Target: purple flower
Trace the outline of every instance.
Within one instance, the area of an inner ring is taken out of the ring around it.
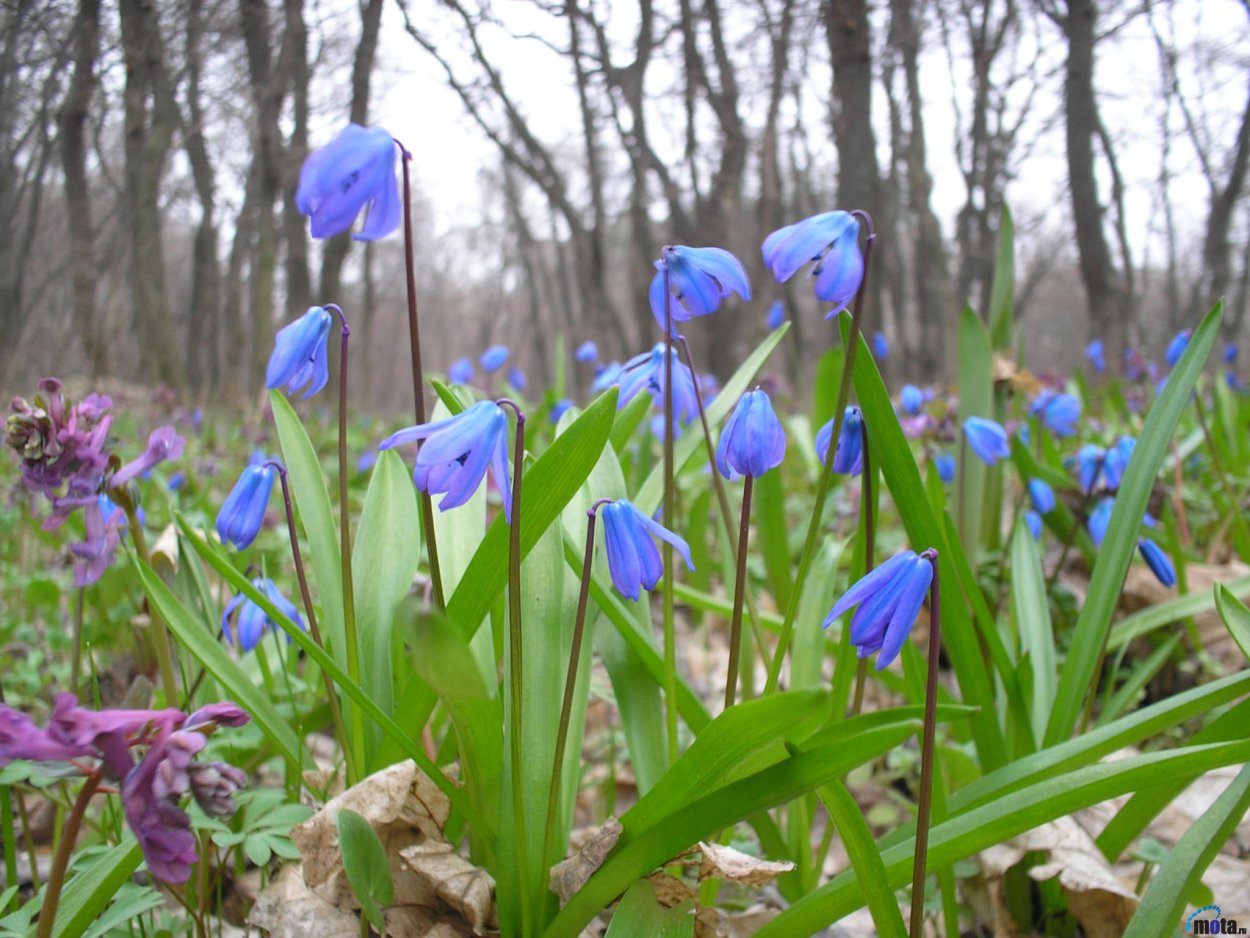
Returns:
[[[819,300],[833,304],[829,317],[847,307],[857,292],[864,277],[863,259],[859,247],[859,221],[846,211],[834,211],[813,216],[773,232],[764,241],[762,247],[763,260],[779,282],[788,281],[805,263],[814,262],[811,274],[816,280],[815,293]]]
[[[509,356],[509,350],[507,346],[501,345],[495,345],[490,347],[481,355],[479,362],[484,371],[489,374],[494,372],[501,368],[507,360]]]
[[[1169,368],[1173,368],[1177,364],[1187,347],[1191,336],[1191,330],[1185,329],[1177,333],[1167,347],[1165,355],[1165,360]]]
[[[982,417],[969,417],[964,423],[964,431],[969,447],[975,455],[988,465],[994,465],[998,460],[1009,457],[1010,453],[1006,431],[996,422]]]
[[[580,362],[596,362],[598,359],[598,352],[596,344],[592,341],[588,340],[579,345],[575,353],[575,359]]]
[[[858,407],[848,406],[845,410],[832,469],[836,473],[854,476],[862,473],[863,459],[863,417]],[[823,465],[827,459],[829,446],[831,442],[834,420],[830,419],[818,432],[815,440],[818,457]]]
[[[143,454],[125,465],[111,477],[109,485],[114,488],[125,484],[135,477],[147,472],[162,461],[180,459],[185,447],[185,439],[178,435],[173,426],[165,426],[156,429],[150,434],[148,444]]]
[[[641,588],[652,590],[664,572],[660,554],[650,536],[656,537],[672,545],[682,556],[689,570],[694,570],[688,545],[683,539],[641,512],[629,501],[621,499],[604,506],[602,510],[603,526],[610,574],[614,585],[623,596],[637,601]]]
[[[850,637],[861,658],[879,651],[875,669],[881,670],[889,665],[898,654],[911,629],[922,606],[933,575],[933,568],[929,559],[909,550],[893,557],[861,579],[839,599],[822,624],[826,628],[854,605],[859,607],[852,618]]]
[[[0,769],[18,759],[45,762],[60,762],[89,756],[94,753],[89,742],[64,741],[53,736],[46,730],[40,728],[26,714],[0,704]]]
[[[482,401],[454,417],[408,428],[391,435],[378,446],[383,451],[412,441],[424,441],[418,451],[413,478],[418,489],[433,494],[446,494],[438,506],[443,511],[464,504],[477,491],[489,465],[502,495],[505,516],[511,524],[511,486],[509,480],[507,441],[508,421],[504,411],[495,401]]]
[[[304,162],[296,195],[296,205],[300,212],[311,217],[311,233],[314,238],[327,238],[349,230],[362,208],[367,208],[367,218],[362,230],[353,236],[356,240],[372,240],[384,237],[399,225],[402,209],[395,169],[396,145],[389,133],[380,128],[366,128],[350,122],[337,137],[324,147],[310,154]]]
[[[70,546],[74,567],[74,582],[76,587],[81,588],[97,583],[111,564],[127,522],[123,511],[111,502],[105,495],[100,494],[95,501],[84,506],[85,540]]]
[[[218,513],[216,521],[216,529],[223,543],[232,543],[238,551],[247,548],[256,538],[261,528],[265,512],[272,492],[276,471],[272,466],[261,464],[246,467]]]
[[[1143,558],[1161,584],[1169,589],[1176,585],[1176,571],[1170,559],[1154,541],[1148,538],[1141,538],[1138,542],[1138,548]]]
[[[113,420],[110,410],[113,404],[108,397],[92,394],[76,405],[70,405],[63,396],[61,383],[56,378],[43,378],[32,403],[17,397],[12,402],[6,424],[6,442],[21,458],[22,483],[26,489],[54,500],[73,487],[79,496],[94,495],[98,491],[110,456],[111,442],[108,436]]]
[[[231,616],[238,610],[235,626],[237,631],[237,642],[242,651],[251,651],[259,642],[266,627],[277,629],[276,625],[264,610],[245,594],[239,593],[226,605],[221,618],[222,629],[228,642],[234,644],[236,640],[230,626]],[[303,629],[304,623],[296,607],[282,595],[273,582],[267,578],[253,578],[252,585],[275,605],[283,615]]]
[[[279,330],[275,337],[275,346],[266,368],[266,386],[271,389],[286,385],[288,395],[308,385],[302,397],[306,399],[322,389],[328,381],[327,343],[333,316],[323,307],[312,306],[303,316]]]
[[[673,324],[716,312],[724,298],[735,292],[744,300],[751,300],[751,292],[744,268],[738,259],[728,251],[713,247],[696,248],[678,245],[664,247],[660,259],[655,262],[657,272],[650,286],[649,297],[652,313],[663,330],[666,320],[666,306],[670,309]],[[665,267],[668,271],[668,285],[671,303],[666,304],[664,293]]]
[[[625,407],[638,393],[645,389],[650,393],[656,405],[663,407],[666,373],[665,360],[665,343],[657,343],[652,350],[636,356],[625,363],[618,378],[620,389],[618,400],[618,409]],[[697,402],[692,371],[682,362],[674,347],[672,363],[673,387],[673,416],[680,424],[688,423],[697,413]]]
[[[1085,355],[1097,373],[1101,373],[1105,371],[1106,365],[1104,354],[1104,346],[1102,340],[1096,339],[1090,342],[1086,348]]]
[[[716,466],[723,476],[731,480],[743,476],[758,477],[783,462],[786,449],[786,435],[766,393],[758,388],[744,394],[739,400],[722,431],[716,453]]]
[[[472,361],[466,357],[462,357],[452,364],[448,372],[448,378],[452,383],[461,384],[467,384],[473,381],[474,375],[474,369]]]

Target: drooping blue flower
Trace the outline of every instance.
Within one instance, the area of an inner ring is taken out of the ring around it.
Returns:
[[[474,367],[472,361],[467,357],[462,357],[454,362],[448,370],[448,378],[452,383],[461,384],[467,384],[473,381],[474,375]]]
[[[1148,538],[1141,538],[1138,542],[1138,548],[1141,555],[1156,577],[1163,586],[1171,589],[1176,583],[1176,572],[1171,560],[1155,542]]]
[[[925,400],[924,392],[916,386],[911,384],[904,384],[900,392],[900,404],[905,414],[914,416],[920,412]]]
[[[508,422],[505,410],[495,401],[482,401],[453,417],[407,428],[394,433],[378,445],[381,451],[415,441],[424,441],[419,448],[413,476],[417,488],[432,495],[444,494],[438,506],[441,512],[462,505],[472,497],[481,483],[489,466],[502,496],[505,517],[511,524],[511,486],[509,478],[507,442]]]
[[[314,306],[298,319],[279,330],[275,337],[275,346],[268,363],[266,373],[266,387],[272,389],[285,385],[289,395],[308,385],[302,397],[306,399],[321,390],[328,381],[327,343],[333,317],[324,307]]]
[[[1122,436],[1115,445],[1108,449],[1103,465],[1103,476],[1106,486],[1110,489],[1115,490],[1119,488],[1126,469],[1135,449],[1136,441],[1134,437]]]
[[[598,352],[596,344],[592,340],[587,340],[578,347],[575,353],[576,360],[580,362],[596,362],[598,359]]]
[[[1114,498],[1110,496],[1104,496],[1095,505],[1089,516],[1087,526],[1091,539],[1096,547],[1101,547],[1114,509]]]
[[[957,465],[954,456],[948,453],[939,453],[933,457],[933,461],[942,482],[949,484],[954,480]]]
[[[722,431],[716,453],[716,466],[723,476],[731,480],[744,476],[758,477],[781,463],[784,458],[787,442],[785,433],[766,392],[757,388],[744,394],[739,400]]]
[[[566,412],[573,406],[573,402],[567,398],[562,398],[554,403],[549,411],[548,418],[552,424],[557,424],[562,416]]]
[[[484,371],[489,374],[493,373],[503,366],[509,356],[509,350],[507,346],[501,345],[492,345],[480,357],[479,362]]]
[[[660,553],[651,537],[655,537],[672,545],[682,556],[689,570],[694,569],[688,545],[683,539],[640,511],[628,500],[620,499],[603,507],[602,512],[604,535],[610,574],[614,585],[621,595],[636,601],[639,597],[641,588],[652,590],[664,572]]]
[[[875,331],[872,336],[871,345],[874,356],[878,361],[883,361],[888,357],[889,351],[889,343],[884,333],[880,331]]]
[[[964,433],[969,447],[978,458],[988,465],[993,465],[1000,459],[1006,458],[1011,454],[1005,429],[995,421],[975,416],[967,418],[964,423]]]
[[[858,242],[860,225],[853,215],[844,211],[834,211],[816,215],[773,232],[764,241],[762,247],[763,260],[779,282],[788,281],[805,263],[814,262],[811,274],[815,279],[815,294],[818,299],[834,305],[827,318],[846,308],[859,289],[864,277],[864,265]]]
[[[270,465],[249,465],[243,471],[219,512],[216,521],[216,529],[223,543],[232,543],[236,549],[243,550],[254,541],[260,530],[276,476],[276,470]]]
[[[597,370],[595,378],[591,385],[590,390],[592,394],[600,393],[618,382],[623,372],[623,365],[616,360],[608,364],[600,366]]]
[[[309,155],[303,164],[295,203],[300,212],[311,217],[311,233],[314,238],[327,238],[349,230],[362,208],[368,207],[366,222],[361,231],[353,236],[356,240],[372,240],[382,238],[399,226],[402,208],[395,168],[397,148],[389,133],[380,128],[366,128],[351,122],[331,143]]]
[[[1043,528],[1043,519],[1037,511],[1029,510],[1024,513],[1024,521],[1034,540],[1040,540]]]
[[[1173,368],[1180,359],[1187,347],[1191,336],[1191,330],[1185,329],[1178,332],[1168,345],[1165,355],[1165,360],[1169,368]]]
[[[358,458],[356,465],[358,473],[366,473],[375,465],[379,457],[378,450],[374,447],[369,447],[362,452]]]
[[[916,619],[932,581],[933,569],[928,559],[908,550],[893,557],[861,579],[840,598],[821,624],[826,628],[852,607],[858,605],[850,626],[850,637],[861,658],[879,651],[875,669],[881,670],[889,665],[898,654]]]
[[[854,476],[862,473],[863,459],[863,418],[860,409],[852,405],[845,409],[832,469],[836,473]],[[818,432],[815,441],[818,458],[823,465],[827,459],[829,446],[831,442],[834,420],[830,419]]]
[[[1058,436],[1068,437],[1076,435],[1077,429],[1076,425],[1081,413],[1080,401],[1073,395],[1046,390],[1036,397],[1030,407],[1030,414],[1037,417],[1042,425]]]
[[[1239,354],[1239,345],[1235,342],[1229,342],[1226,346],[1223,352],[1223,361],[1227,364],[1232,364],[1236,362]]]
[[[1078,480],[1081,490],[1087,494],[1093,492],[1103,468],[1107,455],[1104,449],[1092,444],[1084,444],[1077,453]]]
[[[227,604],[221,618],[221,627],[228,642],[235,644],[237,631],[237,643],[242,651],[251,651],[259,642],[266,627],[277,630],[277,626],[263,609],[245,594],[239,593]],[[255,578],[251,581],[253,586],[278,608],[280,612],[303,629],[304,623],[296,607],[281,593],[269,578]],[[235,620],[235,631],[231,630],[230,619],[237,609],[239,614]]]
[[[771,304],[767,313],[766,320],[766,324],[770,330],[774,330],[780,327],[785,320],[785,309],[783,301],[778,299]]]
[[[1050,485],[1040,478],[1033,477],[1028,480],[1028,488],[1031,501],[1037,512],[1044,515],[1054,510],[1056,503],[1054,492]]]
[[[666,343],[657,343],[651,350],[632,358],[622,366],[618,381],[620,388],[618,400],[618,409],[623,408],[644,389],[650,393],[657,407],[663,407],[666,374],[665,357]],[[697,413],[698,406],[692,372],[681,360],[680,356],[674,346],[672,363],[673,385],[673,416],[680,424],[688,423]]]
[[[1087,358],[1097,373],[1101,373],[1105,371],[1106,365],[1104,354],[1104,346],[1102,340],[1096,339],[1088,344],[1085,353]]]
[[[751,300],[751,291],[744,268],[738,259],[727,250],[713,247],[696,248],[678,245],[665,247],[659,260],[655,262],[657,272],[650,286],[649,298],[652,311],[662,330],[666,321],[666,305],[664,293],[665,268],[667,265],[672,323],[676,323],[715,312],[727,296],[735,292],[744,300]]]
[[[508,384],[512,386],[517,392],[524,393],[527,384],[525,376],[522,370],[519,367],[515,366],[509,370],[508,377]]]

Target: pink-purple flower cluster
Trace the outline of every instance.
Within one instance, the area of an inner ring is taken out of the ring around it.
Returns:
[[[185,883],[198,856],[188,814],[178,805],[182,796],[190,793],[207,814],[227,817],[235,812],[233,793],[247,781],[243,771],[224,763],[197,762],[195,757],[206,745],[207,735],[220,726],[240,726],[249,720],[248,714],[230,701],[207,705],[188,716],[178,709],[148,710],[91,710],[79,706],[74,694],[62,693],[58,694],[47,728],[40,728],[28,715],[0,704],[0,769],[16,759],[72,763],[88,772],[102,771],[105,776],[119,782],[124,814],[140,845],[152,875],[168,883]],[[81,759],[98,759],[98,768],[78,765]],[[146,749],[137,764],[132,750]]]

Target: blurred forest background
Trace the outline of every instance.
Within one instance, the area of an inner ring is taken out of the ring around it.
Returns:
[[[1032,368],[1073,368],[1090,338],[1103,338],[1113,368],[1128,343],[1157,358],[1167,338],[1225,296],[1227,339],[1241,335],[1250,293],[1250,4],[1236,0],[466,0],[2,0],[0,106],[0,392],[25,394],[44,373],[168,386],[190,402],[249,402],[260,388],[275,329],[314,303],[339,301],[371,363],[354,381],[358,404],[406,407],[402,239],[313,243],[293,201],[302,159],[348,121],[383,124],[413,150],[419,281],[426,368],[442,372],[453,359],[501,341],[538,385],[581,340],[596,339],[605,359],[632,356],[659,338],[645,301],[652,262],[664,242],[727,246],[745,261],[757,298],[690,326],[701,368],[724,372],[765,333],[765,310],[780,297],[795,327],[786,347],[790,380],[799,385],[832,334],[802,277],[783,290],[765,275],[758,248],[767,232],[820,210],[862,207],[874,214],[879,233],[867,328],[886,332],[894,379],[941,380],[950,370],[954,324],[964,304],[984,313],[1003,202],[1015,212],[1017,261],[1016,308]],[[439,161],[472,166],[471,186],[437,176]]]

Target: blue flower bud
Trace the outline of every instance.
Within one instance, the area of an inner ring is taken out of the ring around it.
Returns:
[[[954,480],[956,469],[956,460],[950,453],[940,453],[933,457],[933,461],[942,482],[949,484]]]
[[[1028,488],[1032,504],[1036,511],[1043,515],[1055,510],[1056,502],[1054,492],[1050,485],[1040,478],[1033,477],[1028,480]]]
[[[448,370],[448,378],[452,383],[461,384],[467,384],[473,381],[474,375],[474,369],[472,361],[466,357],[462,357],[453,363]]]
[[[862,473],[863,457],[863,417],[858,407],[848,406],[845,410],[832,468],[834,472],[853,476]],[[832,419],[819,430],[816,439],[816,448],[818,457],[822,464],[826,461],[832,435],[833,421]]]
[[[328,381],[327,341],[332,321],[332,315],[323,307],[314,306],[298,319],[279,330],[275,337],[275,346],[268,363],[266,373],[266,386],[271,389],[286,385],[288,395],[307,385],[302,398],[306,399],[321,390]]]
[[[623,596],[637,601],[641,588],[652,590],[664,572],[660,553],[651,538],[653,536],[672,545],[682,556],[689,570],[694,569],[688,545],[683,539],[641,512],[629,501],[621,499],[604,506],[602,510],[603,528],[610,574],[614,585]]]
[[[766,393],[757,389],[744,394],[731,414],[720,437],[716,455],[716,465],[722,475],[731,480],[744,476],[757,477],[781,464],[786,450],[786,435]]]
[[[905,413],[913,416],[919,413],[924,403],[924,392],[916,386],[911,384],[905,384],[900,391],[900,405]]]
[[[1170,559],[1154,541],[1147,538],[1141,538],[1138,542],[1139,551],[1145,561],[1161,584],[1169,589],[1176,585],[1176,571]]]
[[[888,356],[890,347],[888,340],[883,332],[879,331],[874,331],[871,341],[871,345],[875,359],[883,362]]]
[[[277,629],[276,625],[261,607],[244,594],[239,594],[232,599],[223,612],[221,625],[228,642],[235,644],[236,637],[230,626],[231,616],[238,610],[235,626],[237,633],[237,643],[242,651],[250,651],[258,644],[266,627]],[[304,623],[296,607],[282,595],[269,578],[256,578],[251,581],[253,586],[262,593],[278,608],[281,613],[303,629]]]
[[[1097,373],[1101,373],[1105,371],[1106,365],[1104,354],[1104,348],[1102,340],[1095,339],[1088,344],[1085,352],[1086,356]]]
[[[1030,532],[1035,541],[1040,539],[1043,528],[1043,521],[1041,516],[1036,511],[1028,510],[1024,516],[1025,523]]]
[[[231,543],[239,550],[247,548],[258,535],[273,487],[276,471],[272,466],[260,465],[249,465],[243,471],[219,512],[216,521],[216,529],[223,543]]]
[[[1188,328],[1177,333],[1168,346],[1165,355],[1165,360],[1169,368],[1175,367],[1186,349],[1191,336],[1191,332]]]
[[[501,368],[508,358],[509,354],[509,350],[507,346],[501,345],[495,345],[490,347],[481,355],[479,362],[484,371],[489,374],[494,372]]]
[[[876,667],[878,671],[888,666],[898,654],[911,629],[922,606],[933,577],[933,567],[929,559],[909,550],[893,557],[861,579],[840,598],[821,624],[826,628],[852,607],[859,605],[851,621],[850,637],[861,658],[879,651]]]
[[[580,362],[594,362],[598,360],[598,353],[596,344],[593,341],[587,340],[578,347],[575,353],[576,360]]]
[[[977,457],[988,465],[993,465],[1000,459],[1007,458],[1010,454],[1007,434],[1003,427],[995,421],[979,417],[969,417],[964,423],[964,433],[969,447]]]
[[[1087,526],[1091,539],[1096,547],[1101,547],[1114,509],[1114,497],[1107,496],[1100,499],[1091,512],[1087,522]]]
[[[774,330],[780,327],[785,321],[785,309],[783,301],[778,299],[771,304],[767,313],[766,320],[766,324],[770,330]]]

